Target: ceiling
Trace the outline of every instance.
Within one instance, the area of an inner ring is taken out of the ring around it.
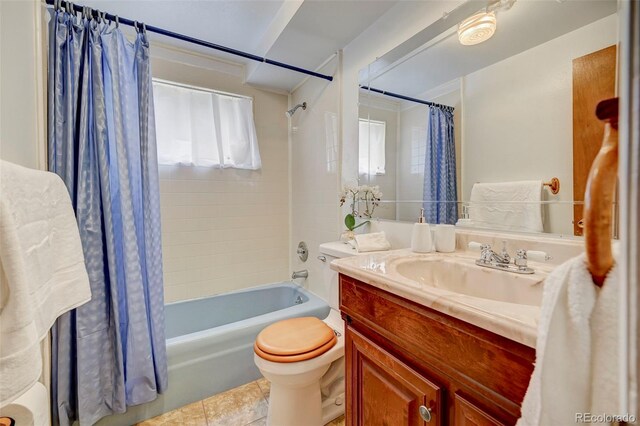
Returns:
[[[400,0],[298,0],[143,0],[77,0],[79,4],[207,41],[311,70],[315,70],[340,49],[346,45],[396,4]],[[150,41],[188,49],[245,65],[246,71],[245,79],[248,84],[289,92],[304,79],[305,75],[194,45],[167,37],[150,33]]]
[[[391,52],[375,62],[381,64],[378,75],[367,80],[367,73],[361,73],[365,78],[361,83],[375,88],[408,96],[422,98],[428,93],[449,82],[582,27],[617,12],[617,0],[568,1],[518,0],[511,9],[497,14],[497,30],[494,36],[486,42],[473,46],[463,46],[457,41],[457,21],[437,36],[422,41],[422,47],[416,48],[413,44],[411,53],[402,52],[402,45],[395,49],[402,53]],[[393,61],[384,57],[393,57]]]

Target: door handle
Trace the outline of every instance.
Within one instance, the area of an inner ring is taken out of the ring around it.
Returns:
[[[431,413],[431,409],[423,405],[422,404],[419,408],[419,413],[421,418],[426,422],[430,422],[431,418],[432,418]]]

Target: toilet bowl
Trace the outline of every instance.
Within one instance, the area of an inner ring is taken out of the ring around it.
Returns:
[[[271,384],[268,413],[268,424],[280,426],[321,426],[342,414],[344,410],[343,404],[344,398],[344,327],[343,322],[338,311],[332,309],[328,317],[322,321],[335,333],[336,341],[329,349],[314,357],[302,361],[286,362],[281,362],[265,359],[257,353],[254,356],[255,364],[264,376]]]
[[[312,318],[296,318],[273,324],[262,331],[256,340],[254,347],[254,362],[263,375],[271,384],[267,422],[270,426],[321,426],[344,414],[344,323],[338,310],[338,275],[328,267],[331,259],[356,255],[351,246],[340,243],[328,243],[320,246],[320,251],[323,255],[318,258],[323,262],[322,285],[331,308],[329,315],[323,321]]]

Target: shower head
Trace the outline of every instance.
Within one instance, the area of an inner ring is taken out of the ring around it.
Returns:
[[[289,110],[285,113],[287,117],[291,118],[298,109],[301,108],[305,111],[307,107],[307,103],[306,102],[302,102],[304,103],[298,104],[296,106]]]

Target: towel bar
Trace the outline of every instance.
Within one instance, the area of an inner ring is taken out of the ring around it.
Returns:
[[[555,195],[559,193],[560,189],[560,181],[557,177],[553,177],[549,182],[545,182],[542,184],[546,187],[549,187],[551,193]]]
[[[585,194],[584,219],[585,226],[584,231],[588,269],[596,285],[602,286],[607,274],[614,265],[611,242],[612,230],[612,208],[614,200],[618,166],[618,97],[599,102],[596,109],[596,117],[605,123],[605,128],[602,146],[593,163],[588,177]]]

